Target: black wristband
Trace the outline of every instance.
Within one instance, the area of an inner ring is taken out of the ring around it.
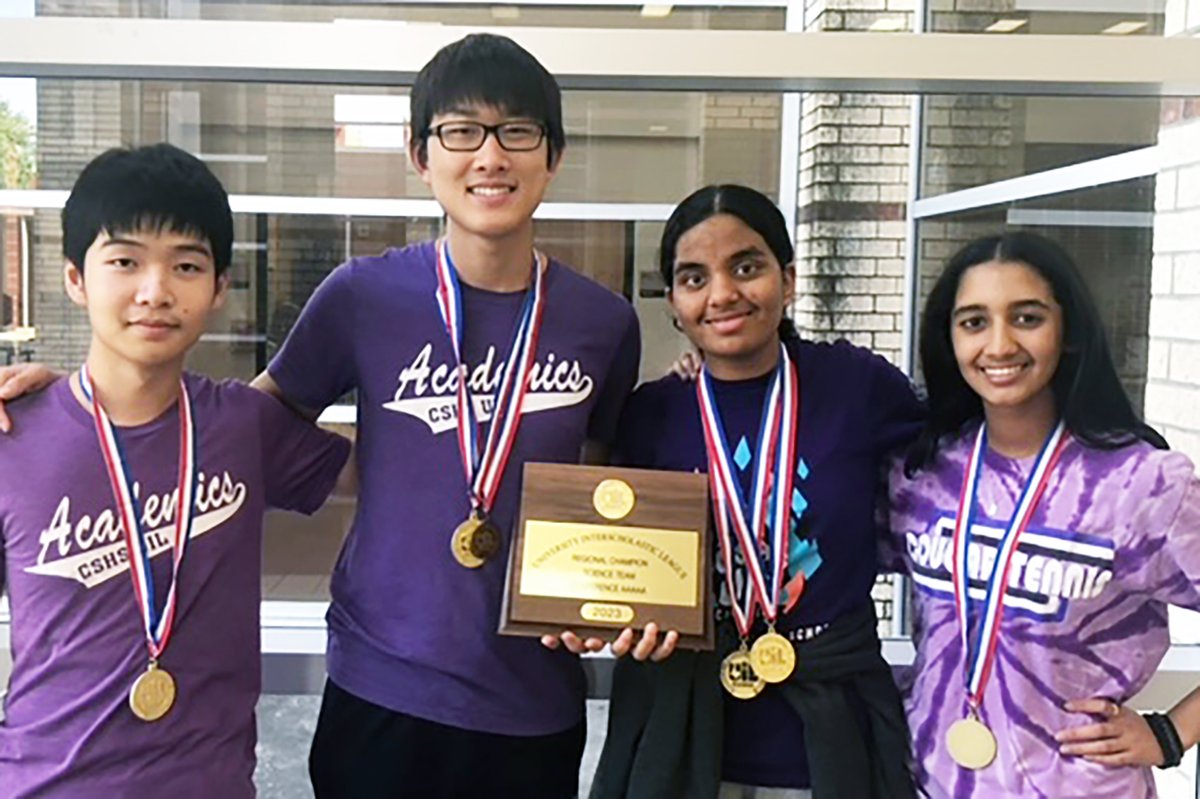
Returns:
[[[1155,737],[1164,756],[1164,762],[1158,767],[1164,769],[1176,767],[1181,763],[1185,750],[1177,730],[1172,720],[1167,715],[1155,712],[1142,714]]]

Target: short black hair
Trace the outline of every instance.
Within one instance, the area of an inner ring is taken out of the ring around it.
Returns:
[[[951,341],[951,319],[962,274],[976,265],[990,262],[1017,263],[1030,267],[1048,283],[1063,312],[1062,354],[1051,384],[1056,407],[1070,433],[1088,446],[1105,449],[1119,448],[1140,439],[1158,448],[1167,448],[1166,440],[1138,416],[1120,381],[1099,313],[1083,278],[1070,255],[1054,241],[1024,230],[975,239],[952,256],[926,300],[919,342],[921,364],[928,395],[929,413],[926,426],[907,454],[906,471],[910,475],[932,463],[945,436],[960,434],[967,426],[983,418],[983,402],[961,374]]]
[[[499,35],[479,33],[469,35],[440,49],[416,76],[411,95],[411,122],[419,160],[424,163],[431,120],[438,114],[471,105],[493,106],[505,114],[530,118],[545,125],[548,142],[548,163],[552,165],[561,155],[565,147],[565,134],[562,121],[561,92],[556,80],[535,57],[511,39]]]
[[[233,222],[227,193],[217,178],[201,160],[173,145],[162,143],[134,148],[113,148],[96,157],[81,171],[62,211],[63,255],[79,269],[83,270],[86,252],[102,233],[115,234],[151,230],[194,235],[207,241],[212,250],[216,275],[220,276],[228,269],[232,256]]]
[[[707,185],[692,193],[675,208],[666,223],[660,243],[659,268],[665,286],[672,287],[674,280],[674,271],[677,247],[680,238],[690,230],[713,216],[727,214],[739,219],[763,239],[783,270],[794,263],[794,249],[784,216],[772,200],[757,190],[737,184]],[[799,339],[799,334],[786,312],[779,324],[779,337],[785,341]]]

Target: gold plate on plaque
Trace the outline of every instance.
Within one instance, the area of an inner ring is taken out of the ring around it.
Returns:
[[[699,569],[698,532],[529,520],[525,527],[522,551],[524,567],[518,582],[521,595],[570,598],[588,601],[625,603],[638,602],[691,608],[698,602],[700,579]]]
[[[609,478],[600,482],[593,493],[593,504],[598,513],[605,518],[614,521],[619,520],[629,515],[633,510],[636,499],[632,487],[624,481],[616,478]]]
[[[634,619],[635,613],[632,607],[623,604],[587,602],[580,607],[580,617],[585,620],[598,623],[627,624]]]

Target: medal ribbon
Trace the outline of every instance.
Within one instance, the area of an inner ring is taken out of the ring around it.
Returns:
[[[735,622],[742,637],[747,637],[754,622],[755,606],[761,606],[765,620],[772,624],[777,617],[786,564],[790,529],[790,514],[798,423],[799,387],[796,368],[781,343],[781,357],[770,384],[761,419],[751,497],[748,503],[733,469],[733,460],[713,391],[711,374],[703,367],[697,383],[697,394],[708,459],[714,515]],[[740,595],[736,588],[733,557],[735,548],[741,551],[746,570],[746,580]]]
[[[180,440],[174,535],[172,543],[173,566],[170,585],[162,609],[156,608],[150,546],[141,523],[141,508],[132,487],[134,482],[114,427],[95,394],[86,364],[80,371],[80,387],[91,404],[94,423],[112,490],[120,517],[130,566],[130,573],[151,659],[156,661],[166,649],[173,630],[177,600],[178,577],[192,529],[197,472],[196,431],[190,398],[182,378],[180,382],[179,413]]]
[[[483,516],[491,510],[519,428],[522,404],[536,358],[537,344],[544,307],[543,279],[546,266],[546,258],[535,250],[532,288],[526,294],[508,357],[494,401],[492,417],[481,449],[478,423],[468,384],[468,367],[464,364],[462,353],[464,326],[461,286],[450,256],[447,241],[444,237],[437,245],[437,303],[453,348],[458,374],[456,405],[458,413],[457,437],[472,509]]]
[[[987,580],[983,611],[976,637],[976,646],[971,650],[968,631],[970,600],[968,593],[968,556],[979,477],[987,447],[986,423],[981,425],[965,470],[953,535],[952,579],[955,592],[955,603],[966,666],[965,680],[969,703],[972,708],[979,708],[994,663],[1011,564],[1020,537],[1028,526],[1037,505],[1048,484],[1050,476],[1069,440],[1065,432],[1065,425],[1061,420],[1044,442],[1012,516],[1000,541],[992,571]]]

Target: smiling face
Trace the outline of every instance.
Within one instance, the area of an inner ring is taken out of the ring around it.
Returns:
[[[961,275],[951,318],[951,341],[960,371],[967,383],[982,399],[985,411],[1045,411],[1047,404],[1053,409],[1052,381],[1061,359],[1063,335],[1062,311],[1048,282],[1036,271],[1024,263],[991,261],[970,267]]]
[[[163,230],[110,234],[103,231],[87,250],[83,270],[68,262],[64,274],[67,292],[74,302],[87,310],[92,332],[90,357],[109,358],[149,368],[181,365],[186,354],[204,332],[210,315],[223,304],[227,282],[223,276],[217,279],[211,249],[206,241],[195,236]]]
[[[453,227],[464,233],[492,240],[502,240],[515,235],[524,235],[532,228],[532,215],[541,202],[558,165],[557,160],[550,164],[546,137],[535,150],[513,151],[503,149],[494,133],[487,135],[481,147],[474,151],[448,150],[434,133],[428,137],[423,160],[418,143],[414,143],[410,157],[422,180],[430,186],[436,199],[445,211]],[[526,118],[510,116],[491,106],[470,106],[434,115],[430,129],[456,122],[478,122],[488,126],[509,122],[532,122]]]
[[[781,265],[763,238],[740,219],[730,214],[717,214],[692,227],[678,239],[669,300],[681,328],[695,346],[703,352],[707,366],[714,376],[723,379],[744,379],[766,373],[776,362],[779,343],[778,328],[786,307],[794,296],[794,272],[791,265]]]

